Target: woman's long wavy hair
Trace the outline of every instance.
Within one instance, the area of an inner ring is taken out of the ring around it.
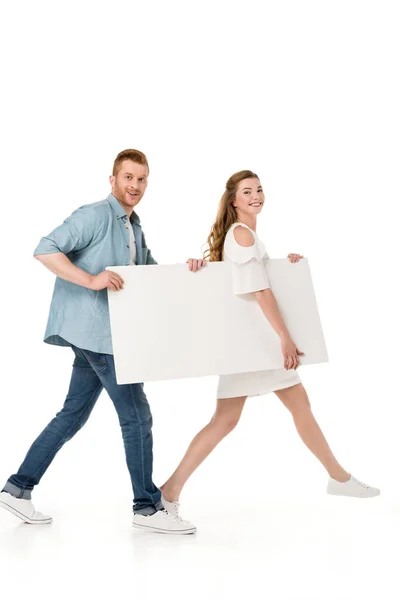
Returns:
[[[223,248],[226,235],[229,229],[233,223],[237,222],[238,219],[235,207],[233,206],[236,196],[237,188],[240,181],[249,178],[259,178],[256,174],[249,170],[243,170],[232,175],[226,183],[226,187],[220,201],[216,219],[212,227],[209,235],[207,239],[207,247],[203,254],[204,258],[210,262],[223,260]]]

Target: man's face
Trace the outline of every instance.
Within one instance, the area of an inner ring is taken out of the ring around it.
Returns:
[[[112,188],[112,192],[114,196],[120,203],[126,211],[129,216],[130,216],[134,208],[140,201],[146,189],[148,172],[147,166],[139,164],[128,159],[123,161],[116,176],[110,176],[110,183]]]

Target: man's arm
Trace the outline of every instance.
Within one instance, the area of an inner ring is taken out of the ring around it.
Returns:
[[[35,255],[35,258],[56,275],[65,280],[80,286],[93,290],[101,290],[107,288],[113,291],[117,291],[123,288],[124,281],[121,276],[114,272],[107,270],[102,272],[96,276],[90,274],[74,265],[65,254],[58,252],[51,254]]]
[[[95,277],[74,265],[64,253],[60,252],[49,254],[35,254],[35,258],[51,271],[57,276],[67,281],[91,289]]]
[[[70,252],[80,250],[88,246],[93,238],[96,230],[96,220],[92,212],[78,209],[58,227],[47,236],[42,238],[34,253],[35,258],[56,275],[61,278],[72,283],[94,290],[100,290],[106,288],[113,290],[123,289],[123,280],[119,275],[111,271],[104,271],[98,275],[94,276],[79,268],[71,262],[67,255]]]

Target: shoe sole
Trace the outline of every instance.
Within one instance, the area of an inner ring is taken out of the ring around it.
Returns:
[[[133,523],[132,525],[134,528],[153,532],[158,533],[164,534],[183,535],[187,535],[196,533],[197,529],[196,528],[184,530],[166,530],[153,527],[149,526],[141,525]]]
[[[0,506],[7,510],[19,518],[23,521],[28,524],[38,525],[45,524],[49,524],[52,522],[52,518],[43,520],[33,520],[27,517],[13,507],[7,504],[0,500]]]
[[[372,495],[364,495],[366,496],[358,495],[346,494],[339,492],[327,491],[327,494],[330,495],[341,497],[357,498],[366,499],[372,498],[380,496],[380,492],[377,493]]]

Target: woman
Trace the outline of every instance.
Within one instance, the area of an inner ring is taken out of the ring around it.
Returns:
[[[256,174],[250,171],[241,171],[231,176],[226,185],[226,189],[221,199],[218,214],[209,236],[206,257],[211,261],[225,260],[231,264],[233,278],[234,292],[238,294],[254,293],[264,314],[280,337],[284,368],[259,372],[224,375],[219,378],[216,410],[210,422],[195,436],[177,469],[161,488],[163,496],[162,500],[166,509],[178,517],[179,511],[179,498],[183,487],[190,476],[225,436],[233,430],[239,420],[247,397],[274,392],[291,414],[301,439],[327,470],[329,477],[327,492],[331,494],[365,498],[379,495],[380,491],[357,480],[338,463],[312,413],[308,397],[297,372],[302,353],[294,344],[280,314],[275,298],[269,286],[265,265],[268,257],[263,244],[256,234],[257,216],[261,213],[265,199],[261,184]],[[288,257],[292,264],[302,259],[301,255],[290,253]]]

